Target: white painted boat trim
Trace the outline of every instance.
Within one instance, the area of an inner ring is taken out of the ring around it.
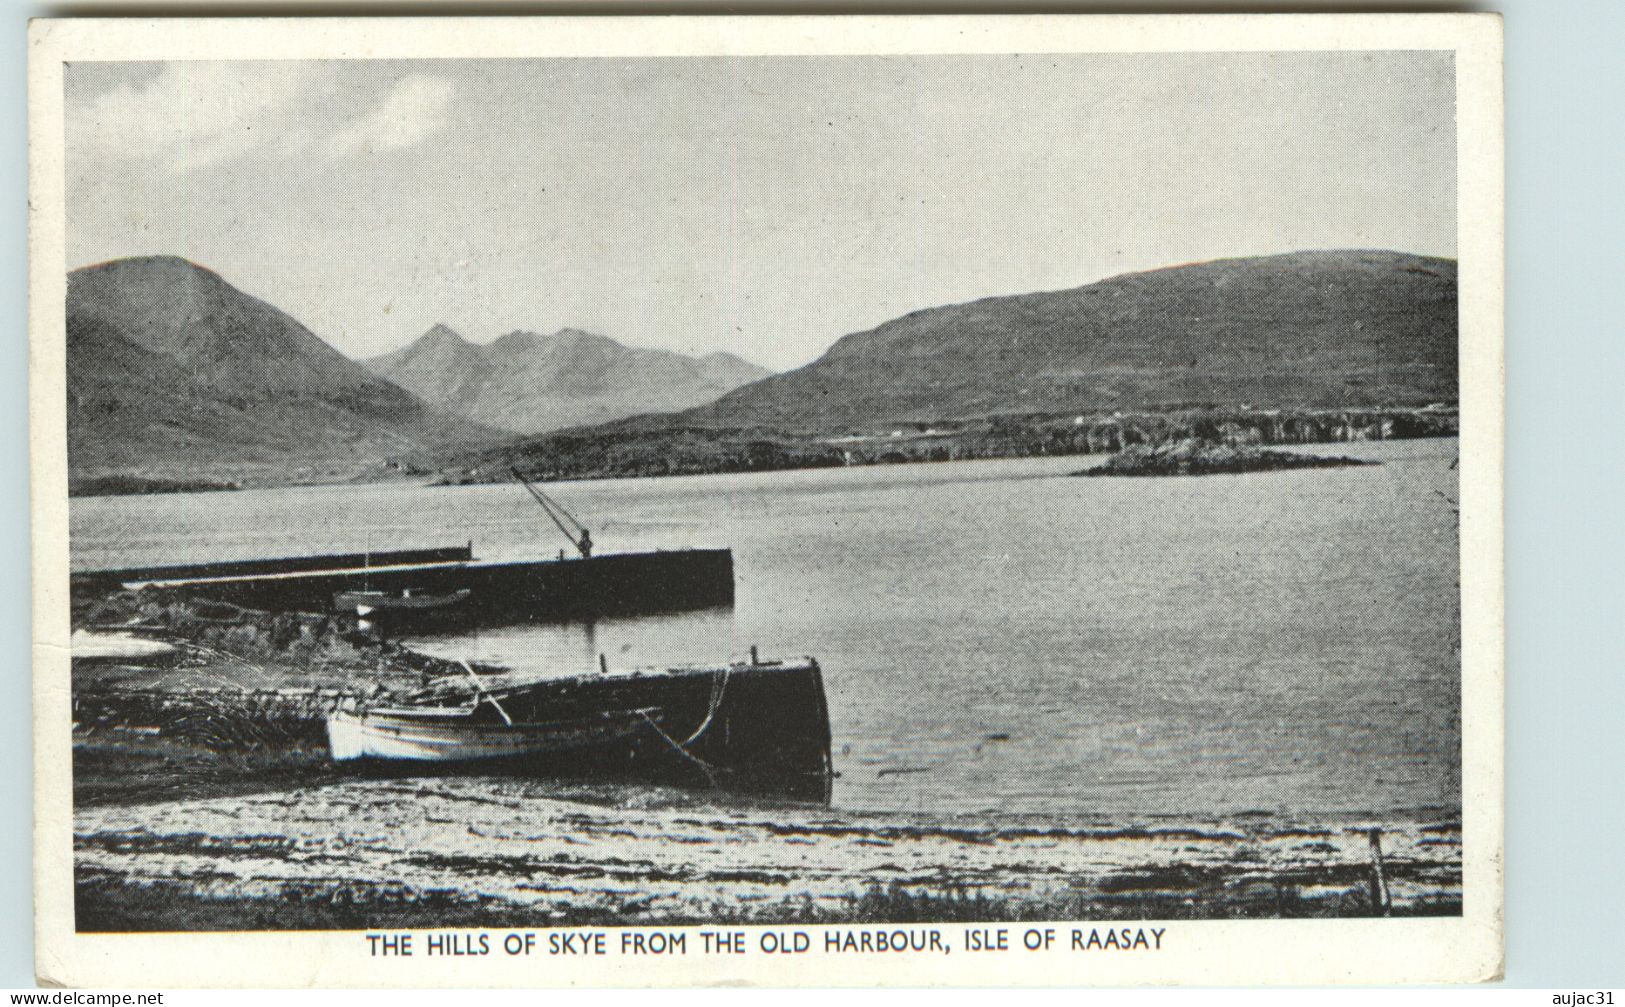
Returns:
[[[445,708],[428,707],[361,712],[336,711],[327,717],[328,742],[335,762],[366,758],[443,763],[491,760],[563,752],[610,742],[630,736],[642,727],[652,710],[625,711],[572,721],[532,724],[473,723],[471,708]]]

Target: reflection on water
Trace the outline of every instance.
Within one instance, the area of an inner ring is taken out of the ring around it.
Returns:
[[[634,667],[665,667],[687,664],[713,664],[744,655],[750,644],[738,648],[733,639],[733,611],[725,607],[698,611],[642,617],[606,619],[586,622],[547,623],[480,629],[465,633],[400,638],[399,643],[440,658],[498,665],[527,674],[562,677],[598,671],[601,656],[611,669]]]
[[[766,656],[815,655],[824,667],[835,743],[836,806],[939,814],[991,810],[1062,815],[1070,820],[1146,815],[1387,813],[1460,806],[1457,544],[1453,514],[1439,494],[1455,497],[1454,440],[1337,445],[1334,452],[1382,461],[1381,466],[1177,479],[1065,479],[1085,461],[1061,458],[560,484],[550,489],[590,527],[601,551],[728,545],[735,553],[737,609],[577,625],[516,627],[419,641],[433,653],[566,674],[593,669],[600,654],[616,667],[718,662],[758,644]],[[71,501],[75,568],[445,544],[472,539],[482,559],[550,556],[564,543],[519,486],[462,487],[351,486]]]

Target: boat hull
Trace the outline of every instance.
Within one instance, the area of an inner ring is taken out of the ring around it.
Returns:
[[[642,727],[643,721],[635,712],[554,723],[508,725],[476,722],[472,716],[427,716],[407,711],[350,712],[338,710],[327,719],[327,734],[332,757],[337,761],[374,759],[447,764],[536,759],[543,756],[618,743]]]
[[[482,701],[474,706],[472,694],[443,701],[442,705],[367,713],[339,712],[328,717],[328,735],[334,758],[398,773],[493,771],[545,776],[640,779],[826,802],[831,792],[830,731],[821,670],[813,660],[569,677],[504,689],[499,683],[482,682]]]
[[[433,611],[455,606],[467,600],[471,593],[467,588],[448,595],[403,595],[399,596],[375,592],[342,592],[334,596],[334,609],[341,611],[352,612],[360,616],[368,616],[376,613]]]
[[[333,597],[333,610],[357,617],[361,629],[371,629],[391,634],[414,632],[431,633],[443,630],[454,630],[467,624],[469,620],[466,614],[472,592],[467,588],[443,595],[400,595],[366,591],[341,592]]]

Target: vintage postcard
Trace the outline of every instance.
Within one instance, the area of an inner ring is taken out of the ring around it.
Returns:
[[[1474,981],[1499,973],[1502,905],[1502,129],[1500,20],[1491,15],[39,21],[29,36],[37,963],[42,983],[180,985],[1207,984]]]

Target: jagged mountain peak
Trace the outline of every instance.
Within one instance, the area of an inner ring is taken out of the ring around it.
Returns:
[[[368,362],[382,374],[436,404],[486,424],[525,433],[618,419],[644,412],[670,411],[708,402],[742,384],[770,373],[734,356],[696,358],[670,351],[625,345],[612,338],[571,326],[546,334],[517,328],[484,345],[464,343],[456,355],[413,355],[400,350]]]
[[[552,352],[583,346],[629,351],[633,349],[609,337],[572,327],[563,327],[550,334],[545,334],[526,329],[516,329],[504,334],[489,344],[489,348],[498,352],[532,352],[540,349]]]

